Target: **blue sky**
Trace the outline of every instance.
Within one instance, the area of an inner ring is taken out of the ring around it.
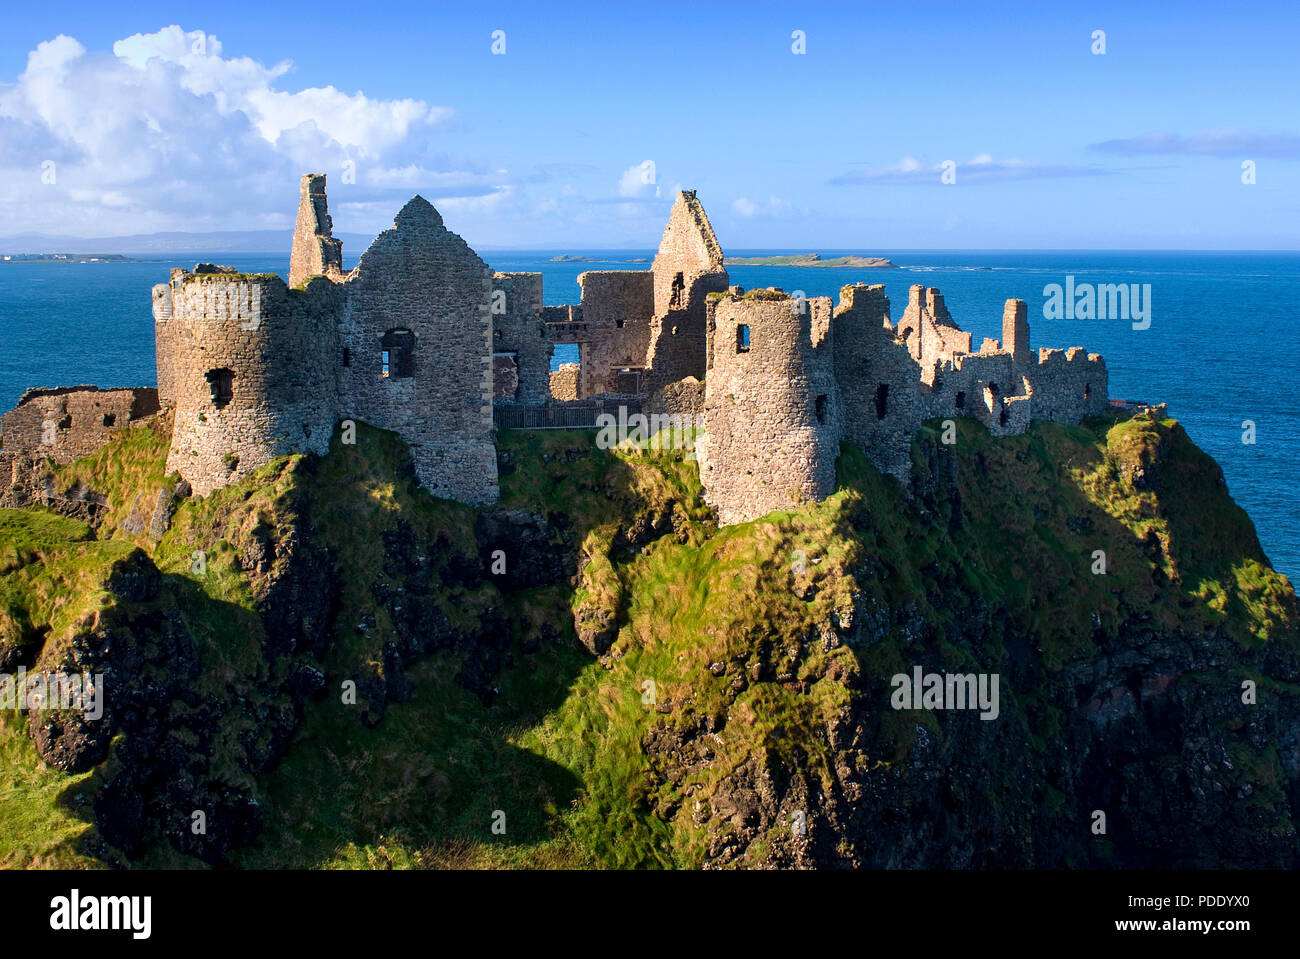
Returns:
[[[299,172],[327,172],[336,231],[373,234],[415,192],[434,200],[452,228],[482,248],[647,248],[655,245],[675,189],[696,188],[727,249],[1091,248],[1300,249],[1300,4],[1140,4],[541,4],[249,4],[221,4],[10,5],[0,45],[0,232],[103,236],[164,230],[266,229],[291,226]],[[505,31],[505,55],[492,54],[494,30]],[[1105,55],[1092,53],[1094,30],[1105,30]],[[955,183],[940,182],[943,162],[955,163]],[[806,54],[792,52],[795,30],[804,31]],[[1255,163],[1255,184],[1242,183],[1244,161]]]

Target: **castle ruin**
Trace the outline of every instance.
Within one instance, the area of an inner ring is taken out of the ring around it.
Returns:
[[[835,465],[841,442],[857,445],[882,472],[909,479],[911,440],[924,419],[943,416],[975,417],[997,436],[1023,432],[1034,418],[1072,423],[1107,408],[1107,373],[1103,359],[1080,348],[1031,350],[1025,301],[1007,300],[1000,340],[985,339],[978,351],[952,318],[939,291],[914,285],[896,326],[882,285],[843,286],[838,302],[730,285],[720,244],[694,191],[679,192],[650,270],[582,272],[579,304],[543,306],[541,273],[494,273],[419,195],[407,203],[348,273],[343,270],[341,241],[334,239],[323,174],[303,176],[287,283],[275,274],[250,275],[210,264],[172,271],[169,282],[153,288],[158,390],[104,391],[88,388],[30,391],[0,423],[4,455],[47,456],[59,463],[97,450],[112,432],[163,410],[175,416],[167,466],[203,496],[288,453],[326,454],[338,422],[353,419],[395,432],[409,443],[418,480],[434,495],[477,505],[498,499],[495,429],[519,424],[522,413],[562,414],[559,425],[585,425],[580,416],[609,404],[694,417],[701,483],[722,524],[732,524],[827,497],[835,488]],[[553,351],[560,344],[577,345],[580,362],[551,370]]]

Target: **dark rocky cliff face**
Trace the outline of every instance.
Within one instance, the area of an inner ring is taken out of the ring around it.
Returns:
[[[1001,441],[966,422],[952,448],[924,429],[913,446],[914,484],[905,492],[847,447],[840,461],[840,492],[824,503],[719,531],[701,500],[694,465],[679,454],[608,454],[583,434],[502,434],[502,504],[480,511],[429,498],[416,487],[401,442],[372,429],[321,459],[283,459],[239,484],[197,500],[167,479],[142,431],[120,447],[9,492],[23,509],[0,511],[0,650],[14,665],[104,673],[108,689],[104,719],[31,710],[26,731],[53,776],[78,777],[68,855],[112,864],[415,865],[947,868],[1297,866],[1295,816],[1300,796],[1300,649],[1294,593],[1263,557],[1248,518],[1229,499],[1219,471],[1174,424],[1138,419],[1074,430],[1050,425]],[[892,676],[931,673],[998,675],[999,712],[891,708]],[[30,499],[48,486],[57,503],[98,503],[60,519]],[[165,518],[135,517],[141,502],[165,504]],[[513,824],[503,835],[488,829],[497,811]]]

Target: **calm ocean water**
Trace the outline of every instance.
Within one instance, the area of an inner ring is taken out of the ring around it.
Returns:
[[[1193,439],[1222,465],[1232,495],[1252,516],[1265,550],[1277,569],[1296,579],[1300,573],[1300,513],[1295,496],[1300,429],[1296,362],[1300,354],[1300,253],[986,252],[872,251],[892,259],[901,269],[731,267],[732,282],[748,288],[768,285],[838,298],[839,287],[852,282],[885,283],[894,321],[900,318],[911,283],[939,287],[955,320],[980,343],[984,336],[999,337],[1003,300],[1013,296],[1027,300],[1033,346],[1083,346],[1106,357],[1112,396],[1166,403]],[[167,279],[169,269],[211,257],[191,255],[150,262],[115,264],[0,264],[0,408],[10,408],[26,387],[88,383],[103,386],[155,384],[150,287]],[[1044,285],[1064,282],[1069,274],[1079,283],[1151,284],[1151,328],[1137,331],[1124,320],[1050,320],[1043,318]],[[482,254],[495,270],[543,272],[546,304],[578,302],[577,275],[585,270],[646,269],[653,251],[568,251],[590,261],[551,263],[552,252],[492,251]],[[217,257],[219,261],[250,272],[288,272],[286,255]],[[1242,421],[1256,423],[1256,444],[1242,444]],[[559,349],[554,362],[576,360],[576,348]],[[763,251],[729,250],[730,255],[753,255]]]

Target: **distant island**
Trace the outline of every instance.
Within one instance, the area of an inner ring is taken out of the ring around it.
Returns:
[[[784,255],[761,257],[727,257],[724,262],[728,265],[755,266],[833,267],[838,268],[846,267],[863,268],[895,268],[895,264],[886,258],[849,255],[823,260],[816,252],[806,254]]]
[[[566,255],[562,254],[550,258],[549,262],[559,263],[580,262],[592,263],[603,262],[617,262],[644,263],[650,260],[646,257],[635,257],[622,260],[613,260],[602,258],[578,255]]]
[[[0,259],[0,263],[37,262],[72,263],[87,263],[108,262],[115,263],[144,262],[139,260],[116,254],[45,253],[46,254],[23,254],[3,255]]]

